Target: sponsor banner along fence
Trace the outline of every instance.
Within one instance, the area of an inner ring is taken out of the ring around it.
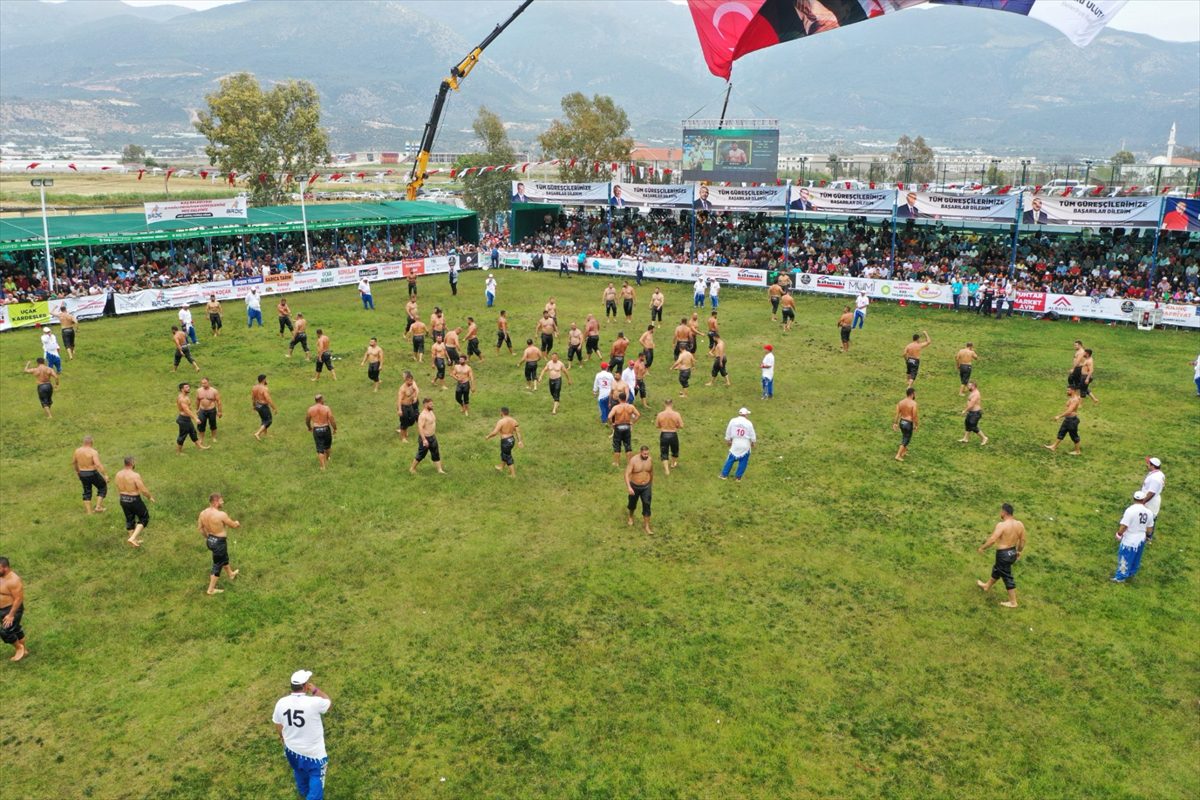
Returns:
[[[1012,223],[1016,220],[1018,197],[1014,195],[968,195],[916,192],[906,192],[898,196],[896,214],[897,219],[919,218],[926,219],[956,219],[1006,223]]]
[[[576,184],[527,181],[513,181],[511,203],[536,203],[582,205],[607,205],[609,201],[609,183],[584,183]]]
[[[146,224],[178,220],[203,220],[217,218],[247,219],[247,206],[245,196],[223,199],[168,201],[144,203]]]
[[[185,285],[155,290],[151,289],[113,295],[114,309],[118,315],[178,307],[182,305],[203,305],[213,295],[221,302],[243,300],[253,288],[262,296],[357,284],[362,276],[371,281],[404,278],[409,271],[417,275],[445,274],[449,272],[452,259],[462,269],[475,267],[475,256],[449,255],[357,266],[243,278]],[[56,312],[65,304],[68,311],[81,320],[102,317],[108,299],[108,294],[63,298],[37,303],[0,305],[0,330],[42,324],[49,321],[51,312]],[[227,308],[226,313],[236,310]]]
[[[1043,224],[1091,227],[1154,227],[1158,225],[1163,199],[1158,197],[1138,198],[1086,198],[1033,196],[1023,203],[1022,225],[1039,225]]]
[[[763,270],[685,263],[643,261],[643,280],[664,280],[692,282],[698,277],[717,280],[722,283],[731,285],[767,287],[767,272]],[[635,277],[637,259],[588,257],[585,264],[585,272],[591,274]],[[500,262],[505,267],[528,269],[532,263],[532,253],[512,251],[501,251]],[[544,263],[557,265],[561,259],[561,255],[544,253]],[[575,257],[570,257],[570,270],[575,271],[577,262]]]
[[[800,186],[791,186],[789,197],[789,207],[792,213],[813,213],[879,216],[890,216],[893,210],[896,193],[891,189],[862,191],[823,189]]]
[[[646,184],[614,183],[609,204],[615,208],[634,206],[639,207],[685,209],[693,208],[693,184]]]
[[[1200,232],[1200,199],[1187,199],[1170,197],[1164,199],[1165,204],[1165,212],[1162,218],[1162,229],[1166,230]]]
[[[693,206],[697,210],[766,211],[782,211],[787,206],[788,187],[780,186],[738,187],[698,186]]]
[[[953,301],[949,285],[930,282],[883,280],[808,273],[797,273],[793,284],[796,291],[838,295],[855,295],[865,291],[872,299],[901,300],[934,304],[951,305]],[[1018,292],[1015,301],[1015,310],[1037,313],[1054,312],[1062,316],[1129,322],[1135,312],[1147,311],[1155,307],[1154,302],[1115,298],[1095,298],[1039,292]],[[1163,323],[1200,329],[1200,306],[1188,305],[1161,305]]]

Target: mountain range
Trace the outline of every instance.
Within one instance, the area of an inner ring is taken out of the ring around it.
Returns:
[[[322,96],[323,117],[336,150],[396,149],[420,136],[438,83],[457,62],[518,4],[499,0],[253,0],[197,12],[174,6],[132,7],[113,0],[73,0],[63,3],[6,0],[0,4],[0,138],[73,135],[112,146],[191,131],[190,120],[223,75],[247,69],[265,82],[296,78],[313,81]],[[1110,155],[1122,146],[1145,155],[1160,154],[1173,122],[1181,145],[1200,143],[1200,43],[1169,43],[1139,34],[1105,30],[1088,48],[1078,49],[1051,28],[1014,14],[939,6],[927,11],[913,10],[751,54],[735,64],[729,117],[779,118],[786,150],[833,148],[920,134],[934,145],[1051,157]],[[468,148],[470,123],[478,106],[487,105],[509,123],[512,139],[529,145],[559,112],[559,98],[571,91],[611,95],[628,113],[637,140],[677,144],[682,118],[719,116],[725,83],[707,73],[687,7],[664,0],[538,0],[490,46],[449,103],[437,149]]]

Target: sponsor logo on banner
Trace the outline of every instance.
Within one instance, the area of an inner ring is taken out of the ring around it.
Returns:
[[[402,264],[398,263],[390,263],[379,266],[379,277],[385,279],[403,277]]]
[[[358,271],[357,268],[349,267],[351,268],[339,268],[336,273],[338,278],[343,279],[356,279],[358,275]]]
[[[249,285],[260,284],[264,282],[262,275],[256,275],[258,276],[237,278],[233,279],[232,285],[237,286],[245,286]]]
[[[759,285],[765,285],[766,275],[765,271],[753,269],[739,269],[736,275],[737,282]]]
[[[291,282],[294,276],[290,273],[280,273],[278,274],[272,274],[264,277],[264,282],[269,283],[275,283],[279,284]]]
[[[816,280],[816,288],[839,289],[845,289],[845,281],[840,278],[819,276]]]
[[[1162,307],[1164,321],[1174,321],[1185,322],[1200,314],[1200,305],[1191,305],[1165,304]]]
[[[320,281],[321,285],[331,285],[336,284],[338,280],[338,276],[336,270],[322,270],[320,274]]]
[[[1069,297],[1062,295],[1058,295],[1051,303],[1055,311],[1068,311],[1073,310],[1073,303]]]
[[[919,298],[929,300],[936,299],[941,296],[941,292],[940,288],[931,284],[924,284],[918,289],[916,293]]]
[[[852,278],[847,281],[848,287],[856,292],[865,292],[869,294],[874,294],[876,287],[876,281],[868,279],[858,279]]]
[[[895,282],[891,284],[891,294],[895,297],[904,299],[915,298],[917,295],[917,287],[907,282]]]
[[[1121,311],[1126,314],[1130,313],[1134,310],[1135,306],[1134,302],[1131,300],[1124,300],[1120,306]]]
[[[1015,310],[1036,312],[1044,312],[1046,307],[1046,294],[1041,292],[1018,291],[1013,299],[1013,307]]]
[[[424,274],[424,259],[406,259],[402,262],[404,273],[407,275],[420,275]]]
[[[247,219],[246,197],[237,197],[226,199],[204,200],[164,201],[143,204],[147,224],[168,221],[179,220],[224,218]]]
[[[304,290],[318,287],[321,282],[322,274],[317,272],[302,272],[294,275],[291,287],[294,290]]]
[[[805,285],[809,285],[812,281],[812,276],[807,273],[802,273],[800,276],[800,282]]]
[[[364,269],[359,269],[357,274],[359,278],[376,278],[378,274],[377,268],[366,268]]]

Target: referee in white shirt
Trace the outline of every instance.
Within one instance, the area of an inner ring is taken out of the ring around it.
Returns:
[[[331,707],[331,700],[327,694],[311,682],[312,672],[298,669],[291,677],[291,693],[277,701],[272,719],[284,745],[286,758],[293,771],[298,793],[305,800],[323,800],[325,778],[328,761],[324,740],[322,716]]]
[[[1161,460],[1155,457],[1146,457],[1146,465],[1148,470],[1140,490],[1146,494],[1145,504],[1154,516],[1156,521],[1159,517],[1161,505],[1161,497],[1165,484],[1165,475],[1161,469],[1162,465]],[[1153,530],[1147,537],[1147,544],[1153,540]]]

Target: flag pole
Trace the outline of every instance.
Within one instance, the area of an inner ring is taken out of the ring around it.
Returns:
[[[1015,270],[1017,246],[1024,201],[1024,190],[1018,194],[1018,199],[1013,230],[1010,263],[1010,271],[1009,276],[1011,280],[1015,275]]]
[[[1150,269],[1148,272],[1148,277],[1147,290],[1152,291],[1154,280],[1157,270],[1157,257],[1162,228],[1162,223],[1167,205],[1167,199],[1165,196],[1160,198],[1160,207],[1155,232],[1155,236],[1153,244]]]

